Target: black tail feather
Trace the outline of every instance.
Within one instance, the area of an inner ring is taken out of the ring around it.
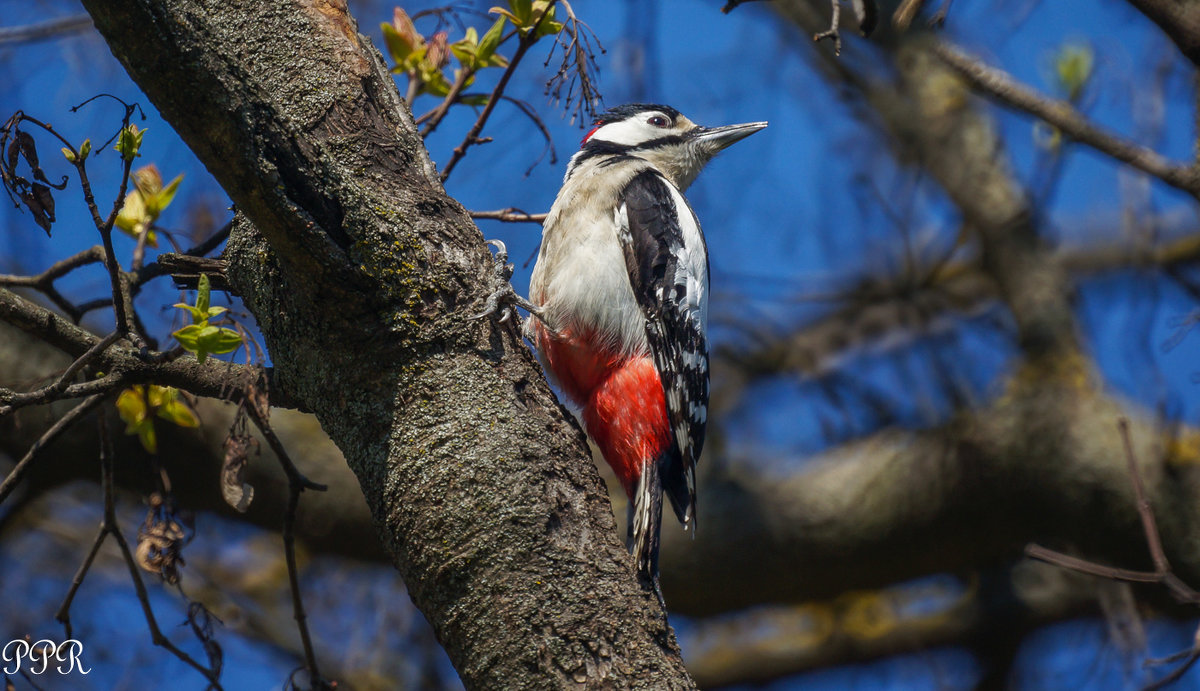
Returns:
[[[648,463],[645,467],[635,489],[630,506],[629,535],[628,546],[636,561],[640,579],[652,587],[661,602],[662,596],[658,586],[660,533],[662,516],[662,488],[656,463]]]
[[[669,453],[660,458],[657,463],[664,466],[658,470],[663,490],[669,499],[676,517],[688,529],[694,529],[696,516],[696,500],[694,486],[694,480],[690,470],[686,468],[678,451],[673,449],[673,453]]]

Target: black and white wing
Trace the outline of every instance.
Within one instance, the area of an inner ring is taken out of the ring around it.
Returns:
[[[643,312],[650,351],[661,381],[675,444],[671,451],[658,461],[659,478],[679,520],[687,526],[695,521],[695,465],[703,446],[709,391],[708,353],[705,332],[708,284],[707,249],[696,217],[680,192],[656,171],[647,170],[636,175],[624,189],[618,214],[620,238],[633,292]]]

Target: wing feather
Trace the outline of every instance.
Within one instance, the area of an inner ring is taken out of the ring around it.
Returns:
[[[676,188],[657,171],[647,170],[635,176],[622,192],[620,238],[633,291],[645,318],[646,334],[652,357],[661,380],[674,442],[671,452],[659,460],[659,477],[679,519],[687,526],[695,517],[695,465],[703,446],[708,400],[708,354],[705,334],[708,282],[708,258],[703,236],[691,208]]]

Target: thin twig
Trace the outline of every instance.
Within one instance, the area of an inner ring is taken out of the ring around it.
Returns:
[[[122,178],[114,208],[103,224],[99,228],[106,256],[105,265],[109,275],[111,287],[116,328],[127,332],[132,339],[138,339],[136,329],[127,313],[126,296],[121,268],[116,256],[112,238],[113,226],[126,194],[132,165],[132,159],[125,159],[123,163]]]
[[[941,28],[945,25],[953,0],[944,0],[939,8],[931,17],[928,25],[932,28]]]
[[[76,595],[92,565],[108,533],[108,529],[103,525],[99,530],[88,553],[75,574],[68,592],[55,615],[55,619],[64,625],[66,639],[73,638],[70,617],[70,608]]]
[[[241,407],[253,421],[276,455],[288,479],[289,498],[284,517],[282,535],[292,597],[293,613],[301,638],[306,667],[309,675],[311,689],[329,689],[334,687],[320,675],[303,605],[296,559],[294,526],[300,495],[306,489],[325,491],[327,487],[309,480],[297,467],[265,417],[266,411],[259,408],[260,402],[265,408],[266,402],[255,390],[247,391]]]
[[[545,92],[556,104],[562,102],[565,112],[572,112],[571,123],[583,113],[594,119],[598,107],[602,104],[602,98],[595,86],[593,74],[599,71],[595,61],[595,52],[605,53],[604,48],[598,38],[588,25],[579,20],[568,0],[561,0],[559,4],[566,14],[562,30],[558,33],[544,64],[548,67],[556,49],[561,48],[562,58],[557,71],[547,82]],[[577,97],[574,91],[577,84],[579,91]],[[570,37],[569,41],[562,38],[564,34]],[[565,98],[562,92],[565,87],[567,92]],[[572,110],[572,100],[576,104]],[[597,47],[591,46],[594,41]]]
[[[444,99],[428,116],[428,121],[419,135],[424,139],[433,132],[445,117],[451,106],[455,104],[470,78],[474,75],[475,71],[464,67],[459,73],[455,81]],[[419,125],[422,120],[417,120]]]
[[[1036,544],[1028,544],[1024,551],[1028,557],[1069,570],[1106,579],[1140,583],[1161,583],[1161,576],[1158,572],[1137,571],[1106,566],[1042,547]]]
[[[134,272],[126,274],[126,278],[131,300],[139,295],[144,285],[151,280],[171,273],[171,269],[160,260],[161,254],[158,258]],[[204,240],[181,254],[185,256],[202,257],[213,251],[228,238],[232,225],[231,221]],[[100,298],[80,304],[78,310],[81,315],[85,315],[93,310],[107,307],[113,304],[111,298]]]
[[[903,0],[893,14],[893,26],[898,30],[902,31],[906,30],[924,5],[925,0]]]
[[[150,604],[148,593],[140,574],[140,569],[126,540],[119,528],[115,508],[115,495],[113,485],[113,466],[112,449],[104,417],[100,416],[100,433],[102,484],[104,489],[104,516],[103,529],[110,534],[116,542],[122,554],[131,578],[154,644],[167,650],[176,657],[202,674],[209,682],[211,687],[221,691],[218,672],[206,667],[176,646],[161,631]]]
[[[440,174],[440,180],[445,183],[452,171],[465,155],[470,146],[480,142],[479,136],[499,101],[511,77],[524,56],[537,40],[536,33],[541,24],[549,14],[549,9],[554,5],[553,0],[537,22],[523,35],[519,36],[517,48],[503,74],[494,88],[491,96],[475,122],[462,141],[453,151],[452,156]]]
[[[1200,197],[1200,175],[1195,168],[1174,163],[1151,149],[1130,142],[1091,123],[1069,103],[1045,97],[1020,83],[1002,70],[990,67],[943,41],[932,42],[933,52],[977,89],[1016,109],[1038,117],[1060,130],[1065,137],[1080,142],[1188,193],[1195,197]]]
[[[264,416],[252,400],[247,395],[245,409],[277,457],[290,482],[298,485],[303,489],[319,491],[326,491],[328,486],[310,480],[299,470]]]
[[[0,27],[0,45],[14,43],[31,42],[55,38],[63,35],[86,32],[94,27],[90,15],[84,13],[33,24],[9,27]]]
[[[68,385],[60,390],[46,388],[27,393],[16,393],[0,388],[0,400],[5,401],[0,407],[0,417],[3,417],[18,409],[32,405],[51,403],[57,401],[75,399],[98,394],[103,394],[122,387],[131,382],[132,377],[126,372],[108,374],[102,378]]]
[[[1172,684],[1181,678],[1200,658],[1200,646],[1196,646],[1189,650],[1183,651],[1186,656],[1186,661],[1162,678],[1144,687],[1141,691],[1156,691]]]
[[[753,2],[757,0],[728,0],[722,8],[721,11],[727,14],[741,5],[749,2]]]
[[[1025,553],[1030,557],[1071,570],[1112,580],[1120,581],[1161,584],[1180,602],[1200,605],[1200,594],[1174,574],[1164,551],[1161,538],[1144,485],[1132,445],[1128,420],[1120,417],[1118,424],[1124,447],[1128,469],[1145,538],[1155,569],[1151,572],[1126,570],[1094,563],[1031,544],[1026,547]],[[1181,678],[1200,658],[1200,629],[1196,630],[1191,648],[1159,660],[1146,660],[1147,666],[1173,662],[1186,657],[1182,664],[1160,679],[1144,687],[1143,691],[1163,688]]]
[[[103,248],[97,245],[54,263],[44,271],[34,276],[6,275],[0,273],[0,286],[41,288],[76,269],[90,264],[103,261]]]
[[[82,309],[62,296],[54,286],[54,281],[81,267],[104,260],[104,249],[98,245],[55,263],[44,271],[34,276],[0,275],[0,286],[33,288],[41,292],[77,324],[85,313]]]
[[[1026,547],[1026,554],[1031,557],[1072,570],[1114,580],[1162,584],[1180,602],[1200,604],[1200,593],[1186,584],[1174,574],[1166,557],[1151,506],[1142,481],[1131,441],[1128,420],[1120,417],[1117,424],[1123,441],[1130,478],[1134,491],[1136,504],[1148,549],[1155,567],[1155,571],[1134,571],[1106,566],[1083,560],[1032,544]]]
[[[86,366],[101,353],[121,337],[120,331],[114,331],[98,342],[72,363],[54,383],[35,391],[21,394],[5,395],[5,389],[0,389],[0,401],[4,401],[0,408],[0,418],[16,408],[60,398],[77,398],[96,392],[77,388],[74,396],[61,396],[69,387],[71,381],[80,370]]]
[[[132,165],[132,158],[124,159],[122,176],[118,192],[111,211],[106,219],[101,219],[86,171],[86,160],[75,147],[49,124],[19,112],[15,117],[39,127],[59,140],[71,154],[70,160],[78,173],[88,209],[92,216],[94,224],[101,235],[104,252],[103,262],[109,274],[117,330],[127,332],[129,337],[139,346],[143,346],[138,330],[128,313],[132,308],[132,299],[126,300],[127,294],[124,288],[123,275],[116,257],[111,237],[112,229],[126,196]],[[128,127],[133,114],[140,110],[140,106],[116,99],[124,106],[125,112],[122,121],[122,129]],[[71,110],[77,110],[82,104]]]
[[[1154,515],[1147,496],[1132,446],[1128,420],[1121,417],[1118,421],[1118,426],[1123,442],[1129,474],[1134,488],[1138,512],[1141,519],[1148,546],[1156,572],[1164,575],[1171,572],[1171,568],[1164,551]]]
[[[548,214],[546,213],[530,214],[514,207],[510,207],[500,210],[478,211],[469,211],[470,217],[477,220],[482,219],[494,220],[511,223],[535,223],[540,224],[544,222]]]
[[[841,46],[841,38],[839,29],[841,6],[839,0],[830,0],[831,6],[831,22],[828,30],[815,34],[813,38],[814,42],[819,42],[824,39],[829,38],[833,39],[835,56],[840,56]]]
[[[4,501],[18,484],[39,454],[63,432],[91,410],[103,400],[105,394],[95,394],[81,402],[61,417],[33,444],[22,458],[13,468],[0,486],[0,504]]]

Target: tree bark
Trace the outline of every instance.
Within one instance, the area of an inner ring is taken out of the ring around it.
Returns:
[[[1200,66],[1200,3],[1195,0],[1128,0],[1132,5],[1157,24],[1176,44],[1185,57],[1195,64]]]
[[[469,688],[600,686],[656,688],[692,688],[669,627],[653,595],[640,588],[618,536],[608,500],[579,430],[553,397],[513,325],[469,320],[492,285],[491,257],[461,206],[446,196],[381,56],[358,32],[342,1],[230,3],[219,0],[86,0],[85,5],[117,58],[234,200],[240,212],[226,252],[230,278],[259,322],[276,368],[278,386],[315,413],[359,479],[385,548]]]

